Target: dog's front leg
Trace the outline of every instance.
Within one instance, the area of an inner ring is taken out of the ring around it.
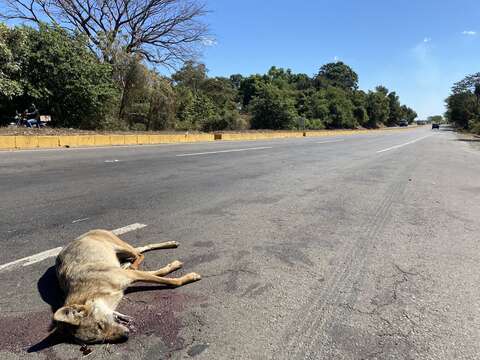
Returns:
[[[117,319],[128,323],[132,321],[133,321],[134,318],[130,316],[126,315],[116,311],[114,311],[113,314]]]

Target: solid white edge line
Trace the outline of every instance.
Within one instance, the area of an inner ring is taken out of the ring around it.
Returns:
[[[62,247],[58,247],[45,251],[23,258],[1,265],[0,266],[0,272],[7,269],[17,266],[21,266],[25,267],[42,261],[49,258],[54,257],[58,255],[62,249]],[[139,223],[135,223],[130,225],[120,228],[112,230],[115,235],[120,235],[136,230],[146,227],[147,225]]]
[[[234,149],[215,151],[206,152],[192,153],[180,154],[176,155],[177,157],[196,156],[201,155],[216,154],[223,153],[238,152],[247,151],[258,150],[271,149],[274,147],[256,147],[252,148],[248,148]]]
[[[426,135],[426,136],[410,141],[406,143],[397,145],[381,150],[380,150],[375,153],[381,153],[385,152],[399,148],[409,145],[424,139],[429,137],[432,135]]]

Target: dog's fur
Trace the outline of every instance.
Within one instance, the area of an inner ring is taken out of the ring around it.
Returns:
[[[115,311],[123,295],[123,291],[135,282],[144,282],[177,286],[200,280],[201,276],[193,272],[179,278],[166,278],[162,276],[180,268],[182,263],[175,261],[156,271],[139,271],[138,267],[144,258],[143,252],[156,249],[176,248],[178,244],[172,241],[135,248],[123,241],[111,232],[104,230],[93,230],[80,236],[61,251],[56,260],[56,270],[60,286],[65,293],[66,297],[64,306],[57,310],[53,316],[58,329],[72,336],[78,341],[84,343],[111,342],[122,341],[128,339],[129,329],[121,322],[128,322],[131,318]]]

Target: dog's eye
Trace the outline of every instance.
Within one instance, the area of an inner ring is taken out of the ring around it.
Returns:
[[[102,323],[98,323],[97,325],[99,330],[104,330],[104,327]]]

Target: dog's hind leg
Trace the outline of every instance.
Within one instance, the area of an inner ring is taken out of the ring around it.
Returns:
[[[166,242],[153,244],[151,244],[144,246],[135,248],[135,250],[141,253],[142,253],[153,250],[162,249],[166,249],[177,248],[179,244],[175,241],[170,241]]]
[[[137,282],[143,282],[161,284],[173,286],[181,286],[193,282],[197,281],[201,279],[200,275],[196,273],[190,273],[181,277],[177,278],[168,278],[162,277],[155,275],[150,272],[143,271],[137,270],[132,270],[128,269],[130,270],[125,270],[132,283]]]
[[[183,265],[180,261],[176,260],[168,264],[164,267],[158,270],[154,271],[145,271],[148,273],[158,276],[163,276],[168,274],[176,270],[180,269]]]

